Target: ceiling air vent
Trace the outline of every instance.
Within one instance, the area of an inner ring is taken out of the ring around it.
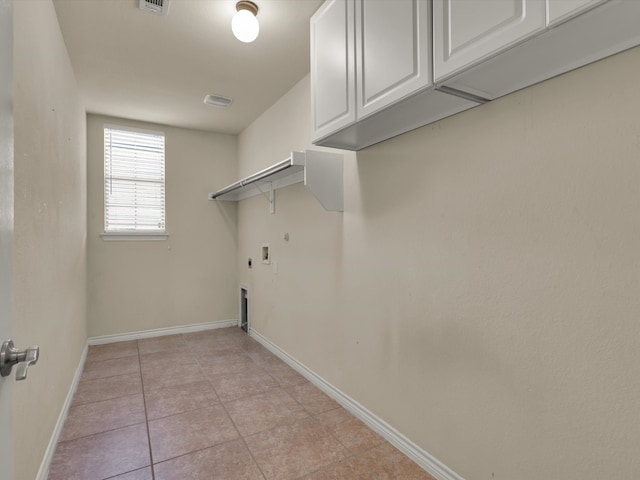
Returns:
[[[205,96],[204,101],[205,104],[221,107],[228,107],[232,103],[233,99],[229,97],[224,96],[215,94],[209,94]]]
[[[152,12],[161,15],[167,15],[168,9],[169,0],[139,0],[139,8],[142,10]]]

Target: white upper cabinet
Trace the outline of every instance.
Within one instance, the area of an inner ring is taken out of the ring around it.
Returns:
[[[607,1],[608,0],[548,0],[548,25],[552,26],[562,22],[574,16],[581,14],[587,10]]]
[[[435,90],[433,85],[432,58],[431,0],[327,0],[311,19],[311,78],[312,142],[317,145],[358,150],[475,106],[477,102]]]
[[[436,83],[457,72],[478,63],[527,39],[546,29],[546,0],[434,0],[433,8],[434,24],[434,74]],[[554,0],[559,3],[564,0]]]
[[[357,90],[357,118],[362,119],[432,84],[431,64],[430,15],[427,0],[378,0],[372,1],[356,0],[356,76],[358,85]]]
[[[434,71],[436,88],[465,93],[491,100],[556,76],[640,44],[640,0],[523,0],[519,1],[507,0],[434,0]],[[526,22],[530,27],[524,28]]]
[[[354,0],[329,0],[323,4],[313,16],[310,23],[311,45],[311,64],[312,126],[315,137],[322,137],[351,124],[356,121],[355,49]]]

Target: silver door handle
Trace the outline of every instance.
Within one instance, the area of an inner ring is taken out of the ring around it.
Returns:
[[[29,366],[36,364],[39,357],[39,346],[29,347],[21,351],[16,349],[12,340],[8,340],[3,342],[0,352],[0,375],[3,377],[9,376],[14,365],[18,365],[16,376],[16,380],[18,381],[26,379],[27,373]]]

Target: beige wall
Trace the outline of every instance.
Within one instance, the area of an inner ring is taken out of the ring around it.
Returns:
[[[59,28],[52,1],[15,1],[14,4],[15,235],[14,240],[15,341],[19,348],[38,343],[42,351],[39,363],[29,370],[27,381],[14,384],[14,418],[13,435],[15,479],[31,479],[35,478],[79,362],[86,339],[86,134],[84,109],[78,97],[75,79]]]
[[[236,174],[236,137],[89,115],[88,120],[88,226],[89,276],[88,293],[89,309],[88,322],[89,336],[116,334],[237,318],[238,295],[235,263],[236,253],[236,205],[227,203],[222,205],[208,201],[207,194],[217,186],[232,183]],[[105,123],[164,131],[166,144],[166,221],[169,239],[165,241],[103,241],[100,236],[104,228],[103,127]]]
[[[640,49],[636,49],[345,157],[345,213],[326,213],[299,184],[277,192],[277,214],[269,215],[266,201],[258,196],[241,202],[238,211],[238,279],[250,286],[251,325],[259,332],[399,430],[466,479],[628,479],[640,477],[640,321],[640,129],[637,79],[640,74]],[[240,135],[239,170],[242,175],[284,159],[288,150],[309,147],[309,81],[307,77]],[[255,261],[251,271],[246,267],[246,257],[258,257],[261,243],[270,242],[279,271]]]

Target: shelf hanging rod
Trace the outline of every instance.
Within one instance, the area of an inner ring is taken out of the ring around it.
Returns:
[[[255,183],[268,176],[282,171],[290,167],[292,164],[291,158],[287,159],[242,179],[235,183],[217,192],[210,197],[213,199],[243,187],[249,184]]]

